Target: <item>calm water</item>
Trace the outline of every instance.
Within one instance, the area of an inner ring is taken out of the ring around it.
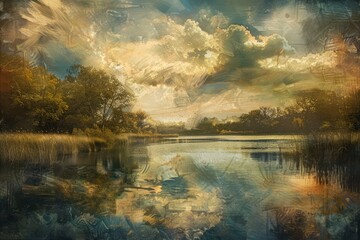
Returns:
[[[360,199],[358,193],[346,191],[336,182],[325,185],[318,184],[316,171],[304,168],[296,152],[297,146],[302,138],[293,136],[240,136],[210,137],[173,138],[150,143],[140,139],[130,144],[126,148],[87,154],[79,154],[51,167],[32,165],[10,170],[2,167],[0,175],[1,199],[0,239],[359,239]],[[334,166],[334,174],[338,174]],[[353,168],[358,166],[347,166]]]

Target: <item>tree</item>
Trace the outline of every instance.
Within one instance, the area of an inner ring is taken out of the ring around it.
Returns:
[[[13,102],[12,96],[14,83],[14,79],[18,76],[22,76],[23,78],[22,66],[18,66],[15,64],[19,62],[20,58],[16,56],[10,56],[0,52],[1,56],[0,57],[0,124],[2,131],[12,127],[15,122],[13,117],[17,115]]]
[[[151,127],[149,123],[146,122],[146,120],[148,117],[148,115],[143,111],[138,111],[134,113],[136,117],[136,131],[141,133],[147,131],[149,131]]]
[[[66,101],[70,105],[62,121],[62,126],[70,132],[74,127],[82,129],[89,128],[108,128],[116,132],[120,131],[120,125],[124,123],[130,106],[134,98],[133,94],[117,79],[112,75],[107,74],[105,71],[96,69],[91,67],[86,67],[79,65],[75,65],[70,69],[69,73],[64,82],[63,87],[63,91]]]
[[[303,91],[299,93],[296,99],[295,110],[303,121],[304,131],[315,131],[323,129],[323,130],[328,129],[326,130],[334,129],[338,122],[342,120],[341,118],[342,114],[340,109],[341,99],[335,92],[317,89],[313,89],[311,90]]]
[[[31,130],[44,131],[55,131],[57,128],[57,123],[60,118],[68,106],[64,100],[59,88],[60,84],[60,80],[53,75],[49,73],[42,67],[35,67],[30,69],[29,74],[26,78],[22,77],[14,78],[12,101],[17,109],[21,109],[27,118],[20,120],[24,123],[20,124],[23,128]]]
[[[60,86],[60,80],[53,75],[49,73],[42,67],[35,67],[31,69],[31,75],[28,82],[22,85],[18,81],[14,88],[14,104],[20,108],[25,110],[27,116],[35,130],[46,131],[55,131],[57,128],[57,122],[64,113],[68,106],[64,100],[59,88]]]
[[[197,125],[197,129],[203,132],[203,133],[207,133],[212,134],[217,133],[216,124],[218,122],[219,122],[217,118],[213,117],[214,118],[210,118],[204,117]]]
[[[9,55],[2,53],[2,57],[0,61],[0,79],[1,93],[0,114],[2,130],[25,130],[52,131],[56,129],[57,121],[67,108],[67,104],[65,103],[59,90],[60,80],[53,75],[48,73],[43,67],[32,67],[28,62],[16,55]]]
[[[346,120],[351,130],[359,131],[360,129],[360,90],[358,89],[357,89],[345,99],[344,103],[345,109]]]

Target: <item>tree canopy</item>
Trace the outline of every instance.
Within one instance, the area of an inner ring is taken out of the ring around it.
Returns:
[[[352,93],[345,96],[337,94],[335,92],[317,89],[313,89],[299,92],[295,97],[294,103],[284,108],[280,108],[262,107],[243,114],[237,117],[237,121],[221,121],[215,118],[204,118],[197,124],[196,128],[197,132],[206,134],[213,133],[239,133],[250,134],[259,133],[263,134],[284,133],[307,133],[317,131],[360,130],[360,90],[357,90]]]
[[[134,99],[133,94],[113,76],[108,74],[102,70],[95,69],[95,68],[76,65],[71,68],[68,75],[63,83],[62,90],[64,94],[65,101],[69,104],[69,110],[63,115],[62,124],[67,129],[74,127],[79,128],[89,128],[93,127],[98,128],[108,128],[116,132],[122,131],[121,125],[126,121],[127,113]]]
[[[54,132],[71,132],[75,129],[84,130],[88,128],[103,129],[108,129],[115,133],[126,132],[142,132],[146,124],[144,122],[147,117],[146,113],[142,112],[132,113],[131,108],[135,99],[133,93],[122,84],[116,77],[96,68],[77,65],[71,67],[68,74],[64,80],[59,79],[54,75],[48,72],[44,67],[32,66],[25,60],[15,55],[2,54],[0,61],[0,128],[4,131],[31,131]]]

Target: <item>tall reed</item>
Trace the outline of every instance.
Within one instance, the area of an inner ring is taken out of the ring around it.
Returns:
[[[99,138],[91,138],[84,136],[78,136],[54,134],[35,134],[28,133],[24,134],[0,134],[0,164],[17,164],[28,163],[51,164],[63,158],[67,155],[73,155],[79,152],[86,152],[95,151],[105,144],[105,141]]]
[[[343,133],[318,133],[309,135],[302,143],[300,154],[301,156],[302,165],[305,171],[309,172],[314,171],[319,184],[339,184],[343,189],[360,192],[360,134],[348,132],[347,133],[341,132]]]

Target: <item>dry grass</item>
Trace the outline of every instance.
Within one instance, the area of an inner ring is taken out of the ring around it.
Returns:
[[[51,164],[62,159],[67,155],[73,155],[79,152],[85,152],[96,151],[104,145],[105,145],[105,140],[98,138],[92,138],[80,136],[76,136],[55,134],[0,134],[0,164],[15,164],[28,163]]]
[[[176,134],[166,134],[148,133],[125,133],[120,135],[120,136],[130,138],[160,138],[173,137],[177,137],[180,135]]]

